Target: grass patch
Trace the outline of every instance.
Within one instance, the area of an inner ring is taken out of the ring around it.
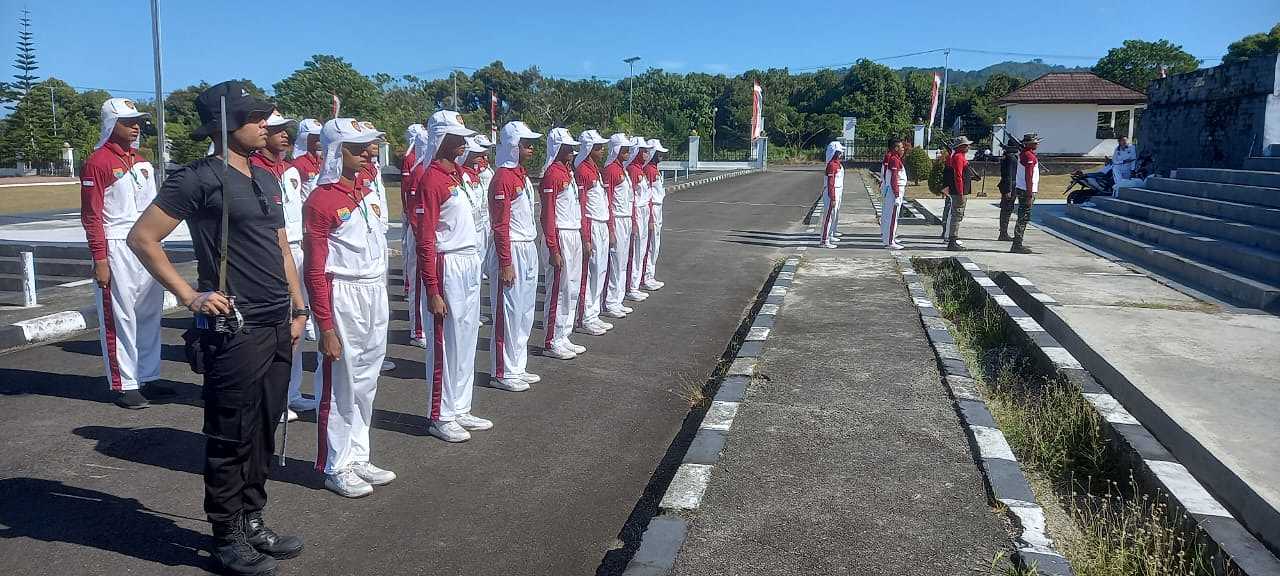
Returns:
[[[1021,462],[1050,521],[1050,528],[1060,548],[1079,576],[1207,576],[1234,572],[1229,563],[1213,555],[1207,541],[1189,518],[1172,507],[1165,493],[1149,490],[1136,481],[1112,445],[1103,422],[1076,385],[1057,374],[1033,355],[1034,346],[955,261],[913,260],[938,310],[954,327],[953,333],[973,376],[987,399],[987,406]]]
[[[1118,301],[1111,306],[1133,308],[1154,309],[1178,311],[1188,311],[1210,313],[1217,313],[1221,308],[1219,305],[1207,302],[1200,301],[1180,303],[1141,301]]]

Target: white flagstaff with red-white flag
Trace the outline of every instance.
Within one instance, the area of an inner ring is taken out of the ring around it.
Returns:
[[[754,140],[763,137],[763,130],[762,111],[763,99],[762,88],[757,79],[753,84],[753,92],[751,126],[751,139]]]
[[[336,93],[331,93],[332,99],[332,114],[331,118],[338,118],[340,112],[341,102],[339,98]]]
[[[930,132],[933,125],[937,110],[938,103],[939,89],[942,79],[940,74],[934,71],[933,76],[931,96],[931,104],[927,126],[930,126]]]

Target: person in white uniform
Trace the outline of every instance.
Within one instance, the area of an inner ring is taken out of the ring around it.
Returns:
[[[887,248],[897,250],[903,248],[898,242],[898,221],[902,206],[905,201],[907,177],[902,158],[904,148],[902,142],[894,139],[882,162],[881,173],[882,192],[881,233],[882,244]]]
[[[602,180],[599,162],[604,158],[604,145],[609,142],[595,130],[586,130],[579,135],[579,148],[574,160],[574,174],[579,189],[583,232],[583,259],[580,294],[578,304],[578,331],[595,336],[602,335],[614,326],[600,319],[604,287],[609,265],[610,249],[613,242],[613,221],[610,210],[609,197]]]
[[[428,142],[423,157],[429,163],[416,185],[423,213],[419,223],[419,266],[427,296],[423,313],[426,348],[426,375],[429,385],[429,434],[448,442],[462,442],[471,439],[471,432],[491,429],[494,423],[471,413],[475,379],[474,365],[479,333],[481,266],[472,202],[466,184],[464,171],[455,161],[466,152],[466,138],[476,133],[464,126],[458,112],[445,110],[434,113],[427,122]]]
[[[645,171],[649,181],[650,192],[649,215],[650,224],[648,228],[648,248],[644,265],[644,271],[641,284],[641,288],[652,291],[660,289],[666,284],[656,279],[656,265],[661,243],[661,235],[663,223],[663,205],[665,198],[665,183],[663,174],[659,167],[661,160],[668,151],[658,139],[650,139],[648,143],[651,149],[650,156]]]
[[[549,283],[544,304],[544,356],[566,360],[586,352],[586,348],[571,342],[569,337],[574,327],[581,280],[582,252],[582,219],[580,198],[571,163],[575,154],[574,146],[580,145],[565,128],[554,128],[547,133],[546,161],[542,171],[540,219],[543,231],[542,256],[545,263],[544,276]]]
[[[1130,144],[1126,135],[1118,137],[1118,145],[1113,154],[1110,164],[1105,167],[1104,172],[1109,171],[1113,178],[1112,196],[1118,196],[1121,181],[1128,181],[1133,177],[1137,164],[1138,156],[1136,147]]]
[[[627,289],[627,277],[630,270],[629,261],[632,250],[631,246],[634,208],[632,184],[625,165],[625,158],[629,155],[632,139],[621,132],[610,135],[603,181],[613,216],[613,239],[610,247],[609,262],[603,299],[604,317],[623,318],[633,310],[622,303]]]
[[[651,193],[648,178],[644,171],[644,166],[647,161],[649,145],[647,140],[641,137],[633,137],[631,145],[631,152],[627,162],[627,172],[633,188],[633,199],[631,253],[628,263],[627,288],[626,299],[632,301],[645,301],[649,295],[639,289],[643,273],[643,267],[647,252]]]
[[[163,290],[125,243],[129,231],[156,195],[155,171],[151,164],[136,152],[143,122],[149,115],[138,110],[132,100],[113,97],[102,104],[100,139],[83,166],[81,177],[81,217],[93,263],[93,277],[98,311],[100,343],[109,386],[116,395],[115,404],[132,409],[149,406],[148,397],[173,395],[172,389],[152,382],[159,379],[161,354],[160,319],[163,306]]]
[[[478,133],[466,139],[466,153],[455,161],[462,167],[472,204],[477,233],[478,250],[483,264],[488,265],[488,256],[492,243],[492,233],[488,208],[488,185],[492,179],[492,170],[488,167],[487,156],[491,143],[482,135]]]
[[[491,375],[494,387],[514,391],[526,390],[528,385],[540,381],[540,377],[527,371],[527,345],[533,325],[538,281],[538,251],[536,246],[537,230],[534,214],[535,192],[523,164],[532,158],[534,142],[542,135],[532,131],[521,121],[512,121],[503,126],[496,154],[497,168],[489,189],[489,205],[495,255],[489,273],[494,322],[491,350]]]
[[[386,211],[381,199],[358,175],[371,159],[368,144],[383,138],[383,134],[347,117],[327,120],[320,133],[325,156],[317,182],[304,207],[304,234],[306,246],[304,274],[311,300],[312,313],[321,332],[319,350],[321,357],[316,375],[322,397],[317,416],[317,446],[316,469],[325,475],[325,487],[341,496],[353,498],[369,495],[375,486],[393,482],[395,474],[371,464],[369,432],[378,380],[385,353],[389,311],[386,280],[386,226],[378,214]]]

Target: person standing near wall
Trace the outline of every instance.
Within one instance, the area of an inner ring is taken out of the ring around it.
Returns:
[[[1037,133],[1027,133],[1022,139],[1021,143],[1022,151],[1019,158],[1019,168],[1015,183],[1015,194],[1018,204],[1017,219],[1010,252],[1025,254],[1033,252],[1023,244],[1025,231],[1030,218],[1035,195],[1038,191],[1039,175],[1039,165],[1036,150],[1041,140]]]
[[[153,382],[159,379],[161,355],[160,322],[163,305],[163,290],[125,243],[129,231],[156,195],[155,170],[149,162],[135,152],[141,133],[141,125],[150,115],[139,111],[133,101],[123,98],[111,98],[102,104],[100,138],[94,151],[86,160],[81,173],[81,217],[93,263],[93,276],[98,313],[100,343],[109,387],[116,394],[115,403],[123,408],[136,409],[149,407],[148,397],[173,396],[173,389]]]

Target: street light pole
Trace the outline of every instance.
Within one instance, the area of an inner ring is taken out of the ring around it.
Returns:
[[[54,90],[52,84],[49,84],[50,99],[51,105],[52,117],[53,133],[56,138],[58,130],[57,128],[56,111],[56,102],[54,98]]]
[[[623,60],[624,62],[629,64],[630,69],[629,78],[629,93],[628,116],[628,121],[630,125],[630,129],[634,131],[635,128],[633,116],[634,79],[634,63],[642,58],[634,56]]]
[[[155,112],[157,136],[157,161],[159,168],[156,172],[157,185],[163,181],[167,168],[167,147],[166,142],[162,85],[160,34],[160,28],[158,0],[151,0],[152,27],[154,62],[155,94]]]
[[[711,131],[711,160],[715,160],[716,146],[716,135],[718,106],[713,106],[712,124]]]

